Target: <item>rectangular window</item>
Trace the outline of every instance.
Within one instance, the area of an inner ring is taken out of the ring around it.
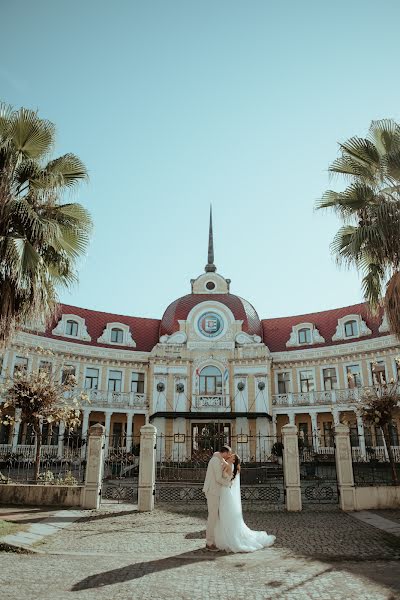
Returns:
[[[132,372],[131,381],[131,391],[135,393],[144,393],[144,373],[134,372]]]
[[[309,370],[303,370],[305,371],[300,371],[300,388],[301,392],[306,392],[313,391],[314,389],[314,376],[313,371]]]
[[[362,385],[360,369],[360,365],[349,365],[351,366],[346,366],[346,373],[348,385],[349,388],[361,387]]]
[[[350,441],[351,447],[359,447],[360,445],[358,433],[358,429],[356,424],[350,424],[349,428],[350,430]]]
[[[10,434],[11,434],[12,429],[10,425],[0,424],[0,444],[8,444],[11,436]]]
[[[311,333],[310,329],[306,328],[302,329],[300,329],[298,333],[299,344],[307,344],[311,343]]]
[[[121,392],[122,382],[122,372],[120,371],[114,370],[110,370],[109,372],[108,383],[108,391],[117,392]]]
[[[52,371],[52,363],[49,361],[41,360],[39,364],[39,372],[45,372],[51,375]]]
[[[364,432],[365,442],[366,448],[370,448],[373,447],[373,444],[371,427],[367,425],[364,425]]]
[[[86,370],[85,381],[85,389],[98,389],[99,377],[99,369],[95,368],[87,368]]]
[[[66,384],[70,376],[75,376],[76,374],[76,370],[75,366],[71,365],[64,365],[62,368],[61,380],[62,384]]]
[[[393,420],[389,425],[389,429],[390,441],[391,446],[398,446],[399,444],[399,440],[397,422],[396,424]]]
[[[113,328],[111,331],[111,342],[115,343],[119,343],[122,344],[123,342],[123,332],[121,329]]]
[[[323,369],[323,376],[324,390],[329,391],[336,389],[338,389],[338,385],[336,369],[334,368],[327,368]]]
[[[357,322],[353,320],[354,321],[349,321],[345,323],[344,330],[345,328],[345,337],[354,337],[358,335],[358,329]]]
[[[375,433],[376,443],[375,445],[379,447],[383,447],[384,446],[384,442],[382,430],[380,427],[375,427]]]
[[[78,324],[77,322],[72,320],[68,320],[66,323],[66,335],[73,336],[75,337],[78,336]]]
[[[277,379],[278,385],[278,394],[285,394],[290,392],[290,372],[281,372],[283,373],[278,373]]]
[[[383,361],[379,361],[370,365],[371,371],[371,375],[373,384],[378,384],[386,382],[386,373],[385,362]]]
[[[323,436],[324,446],[327,447],[333,447],[334,445],[334,439],[332,429],[332,423],[330,422],[324,422],[323,425]]]
[[[19,356],[16,356],[15,362],[14,365],[14,374],[18,371],[26,371],[28,368],[28,358]]]
[[[299,433],[299,437],[303,440],[304,444],[305,447],[309,447],[310,443],[308,432],[308,424],[309,423],[305,422],[303,423],[299,423],[298,428]]]

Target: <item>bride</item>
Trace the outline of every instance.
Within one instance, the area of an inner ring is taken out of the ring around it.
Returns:
[[[234,552],[252,552],[267,547],[272,546],[276,538],[274,535],[269,535],[264,531],[254,531],[248,528],[243,519],[242,510],[240,484],[240,458],[235,454],[227,458],[223,470],[223,477],[232,478],[232,485],[229,487],[223,487],[220,494],[219,515],[215,531],[215,543],[218,549]]]

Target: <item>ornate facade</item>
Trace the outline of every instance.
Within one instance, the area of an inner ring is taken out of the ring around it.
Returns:
[[[170,454],[177,450],[183,435],[193,441],[205,425],[212,424],[228,442],[233,435],[252,440],[246,451],[253,456],[257,451],[257,436],[277,436],[285,423],[296,424],[303,437],[313,435],[320,447],[329,449],[332,445],[332,426],[340,420],[348,422],[358,451],[363,455],[368,447],[383,447],[381,431],[365,427],[355,410],[355,402],[366,387],[372,386],[378,369],[387,379],[396,378],[395,358],[399,352],[398,342],[388,331],[385,316],[371,317],[364,304],[298,316],[261,320],[252,304],[230,291],[230,282],[215,271],[211,223],[206,271],[191,281],[191,291],[168,306],[161,320],[119,315],[62,305],[60,316],[49,328],[31,327],[18,333],[2,359],[2,377],[11,376],[17,366],[38,370],[43,357],[34,349],[38,347],[51,349],[63,366],[60,370],[69,369],[75,373],[79,387],[87,391],[91,403],[83,407],[81,434],[85,435],[90,425],[98,421],[106,426],[108,447],[116,439],[129,449],[144,423],[148,420],[173,441]],[[3,425],[0,431],[0,449],[14,451],[31,443],[26,426],[17,424],[14,431]],[[62,455],[62,424],[56,435],[49,430],[46,444],[49,451]],[[398,446],[400,419],[398,415],[392,425],[393,444]],[[193,448],[185,446],[185,454],[189,455]],[[372,363],[378,364],[373,375]]]

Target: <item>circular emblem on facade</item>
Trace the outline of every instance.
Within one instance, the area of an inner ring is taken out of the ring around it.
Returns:
[[[206,312],[201,315],[198,320],[198,328],[201,334],[209,338],[213,338],[219,335],[222,331],[224,327],[224,323],[221,316],[213,312]]]

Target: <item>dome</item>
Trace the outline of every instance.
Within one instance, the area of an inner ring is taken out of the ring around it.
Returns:
[[[163,335],[170,335],[179,330],[179,320],[186,320],[190,312],[196,305],[208,300],[219,302],[231,310],[236,320],[243,320],[242,330],[250,335],[259,335],[263,340],[263,329],[257,313],[253,306],[247,301],[240,297],[229,293],[222,294],[214,293],[212,294],[189,294],[178,299],[171,303],[164,313],[160,326],[160,337]]]

